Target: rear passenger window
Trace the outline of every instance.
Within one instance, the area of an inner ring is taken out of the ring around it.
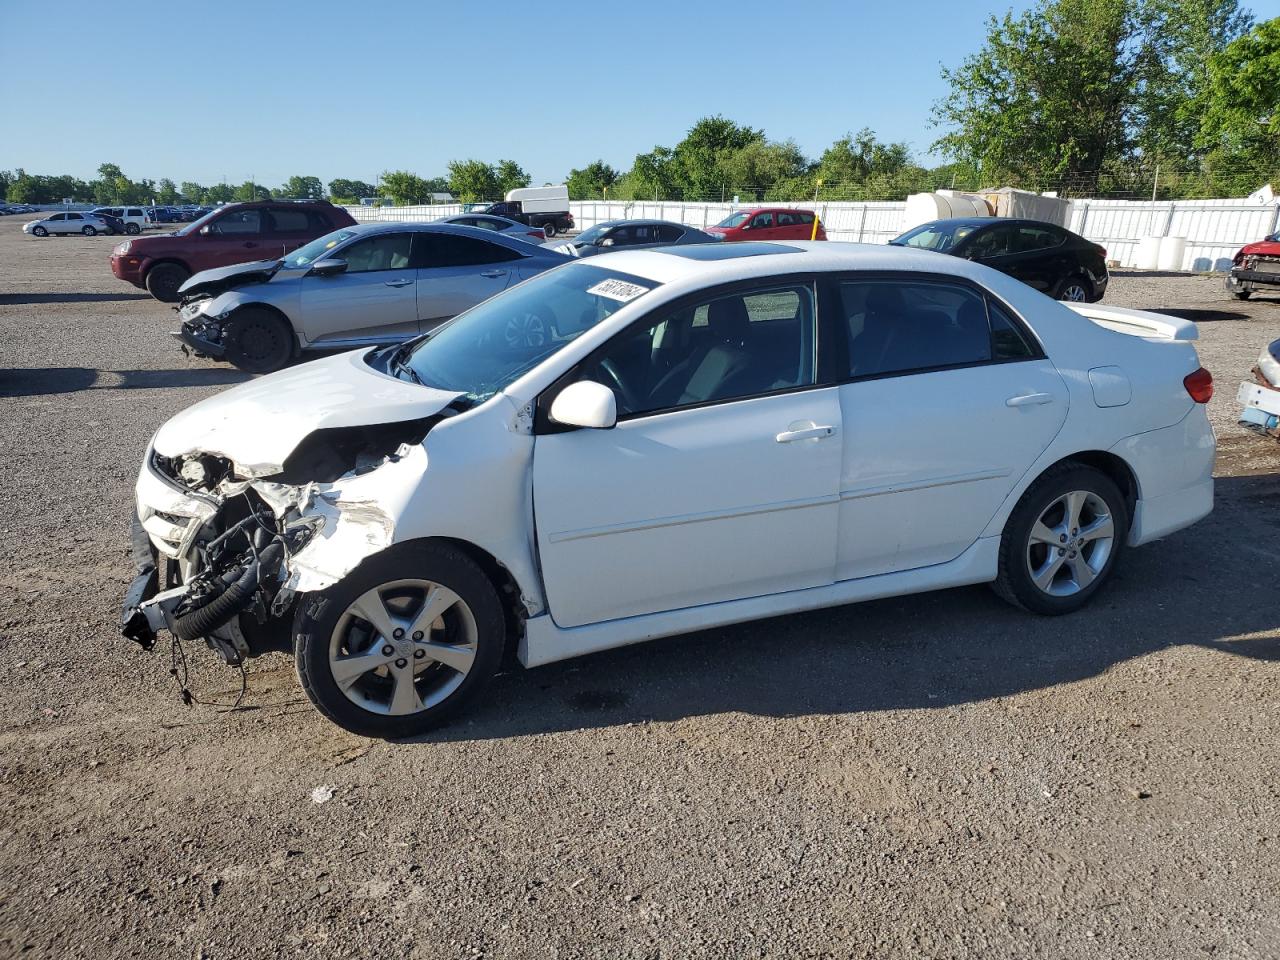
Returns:
[[[274,225],[275,232],[288,233],[297,233],[306,232],[309,228],[308,212],[304,210],[292,209],[276,209],[269,211]]]
[[[991,331],[993,357],[997,360],[1005,360],[1031,358],[1036,354],[1020,327],[999,304],[989,300],[987,302]]]
[[[520,254],[503,246],[480,239],[449,234],[422,232],[417,234],[415,249],[415,266],[422,268],[473,266],[505,262],[520,259]]]
[[[812,224],[814,220],[814,213],[802,212],[800,215],[801,222],[805,224]]]
[[[656,228],[657,237],[660,242],[667,243],[672,243],[678,241],[684,234],[684,230],[675,226],[665,225],[658,225]]]
[[[992,360],[992,335],[984,297],[969,288],[946,283],[881,281],[859,281],[840,284],[840,300],[848,331],[849,377],[869,377],[979,363]]]
[[[798,221],[796,216],[788,212],[779,212],[777,216],[777,227],[797,225]]]

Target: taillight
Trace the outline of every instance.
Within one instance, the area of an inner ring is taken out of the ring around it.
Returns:
[[[1195,403],[1207,404],[1213,396],[1213,381],[1211,373],[1205,368],[1201,367],[1185,377],[1183,381],[1186,390]]]
[[[1107,250],[1098,244],[1097,249],[1101,257],[1105,260],[1107,257]]]

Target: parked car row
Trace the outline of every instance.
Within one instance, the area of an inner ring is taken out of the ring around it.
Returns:
[[[122,633],[150,650],[163,630],[181,641],[202,640],[233,666],[270,649],[292,649],[304,691],[324,715],[354,733],[398,738],[429,730],[475,699],[510,651],[526,667],[698,629],[839,604],[984,582],[1018,608],[1052,616],[1084,606],[1111,580],[1125,551],[1197,522],[1213,508],[1214,436],[1204,409],[1214,386],[1194,351],[1195,324],[1159,314],[1055,300],[981,262],[919,249],[769,240],[602,251],[584,260],[474,225],[386,223],[343,227],[273,260],[197,273],[182,287],[184,338],[206,350],[238,351],[264,366],[299,343],[408,342],[364,347],[250,381],[177,413],[153,436],[138,474],[133,552],[140,570],[124,601]],[[220,214],[260,225],[281,213],[261,204]]]

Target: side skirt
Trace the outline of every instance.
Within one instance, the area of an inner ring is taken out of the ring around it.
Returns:
[[[548,613],[527,620],[517,653],[522,664],[531,667],[649,640],[802,611],[992,581],[997,574],[1000,537],[981,538],[957,558],[946,563],[772,595],[718,603],[568,628],[557,627]]]

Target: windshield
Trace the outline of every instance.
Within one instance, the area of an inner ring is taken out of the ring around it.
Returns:
[[[217,208],[210,211],[201,217],[185,226],[176,232],[176,235],[183,236],[196,232],[213,218],[218,213],[224,208]]]
[[[977,228],[974,224],[949,224],[931,223],[917,227],[902,234],[890,242],[889,244],[907,246],[941,252],[947,252]]]
[[[468,310],[414,345],[405,362],[423,385],[462,393],[471,406],[485,401],[619,309],[658,286],[657,282],[577,261],[543,273]]]
[[[613,224],[605,223],[593,227],[580,233],[572,239],[573,244],[580,247],[593,244],[604,236]]]
[[[733,228],[739,226],[749,218],[750,214],[746,212],[739,212],[731,215],[720,222],[716,226],[723,228]]]
[[[294,268],[305,267],[326,256],[328,252],[341,243],[355,236],[355,231],[339,229],[314,240],[297,249],[282,260],[285,268]]]

